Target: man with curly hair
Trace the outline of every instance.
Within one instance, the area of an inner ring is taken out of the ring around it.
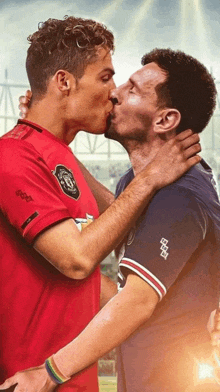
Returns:
[[[100,279],[99,263],[117,246],[158,189],[174,181],[199,160],[194,154],[200,150],[198,143],[199,138],[190,131],[178,136],[163,146],[148,167],[139,173],[119,198],[113,204],[112,195],[86,172],[81,170],[68,145],[81,129],[94,134],[103,133],[107,128],[112,108],[111,91],[115,86],[112,78],[114,73],[110,54],[114,48],[112,33],[95,21],[71,17],[62,20],[51,19],[40,25],[38,31],[29,37],[30,44],[27,57],[27,71],[33,95],[27,118],[18,122],[14,129],[3,136],[0,141],[0,212],[1,308],[1,380],[26,367],[38,365],[78,335],[86,326],[99,310],[100,290],[100,280],[102,297],[108,297],[107,288],[115,290],[114,285],[105,278]],[[94,363],[71,380],[59,373],[59,383],[66,381],[61,390],[81,392],[88,391],[98,392],[97,367]],[[103,213],[98,219],[98,212]]]

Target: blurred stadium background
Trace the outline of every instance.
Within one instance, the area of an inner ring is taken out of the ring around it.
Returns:
[[[130,166],[126,151],[117,142],[108,140],[103,136],[97,136],[88,134],[84,132],[80,132],[70,146],[75,154],[85,165],[95,178],[107,187],[114,193],[118,181]],[[19,116],[18,103],[18,99],[28,87],[26,84],[17,84],[8,80],[7,70],[5,70],[5,80],[0,85],[0,136],[14,127]],[[211,121],[202,135],[202,155],[213,169],[220,189],[220,103],[219,99],[220,95],[218,94],[217,108]],[[100,392],[116,392],[116,353],[114,349],[113,351],[103,357],[99,362],[99,376]],[[102,272],[116,281],[117,272],[117,264],[113,252],[102,262],[101,266]],[[216,81],[217,87],[220,90],[220,81]]]
[[[0,60],[0,136],[12,128],[16,123],[19,116],[18,99],[28,87],[26,74],[24,65],[28,46],[26,37],[36,30],[39,22],[51,18],[61,18],[65,15],[71,15],[95,19],[104,23],[112,30],[116,37],[116,52],[113,58],[116,73],[115,78],[116,84],[122,84],[140,65],[140,59],[142,55],[156,47],[179,49],[197,58],[205,64],[215,78],[218,91],[218,99],[216,111],[211,121],[201,137],[202,145],[202,155],[213,169],[220,188],[220,61],[219,57],[220,11],[220,0],[180,0],[176,1],[170,0],[83,0],[77,2],[66,0],[0,0],[1,53]],[[116,142],[107,140],[102,136],[89,135],[81,131],[71,145],[72,150],[96,178],[113,192],[120,177],[130,166],[125,150]],[[116,392],[116,377],[115,350],[107,355],[99,362],[100,392]],[[102,263],[102,271],[115,280],[117,267],[114,255],[110,254]]]

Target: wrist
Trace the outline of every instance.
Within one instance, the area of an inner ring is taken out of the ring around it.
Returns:
[[[138,189],[138,191],[142,191],[144,197],[145,196],[146,198],[146,195],[153,196],[159,188],[159,183],[157,180],[157,176],[149,169],[144,169],[144,170],[138,173],[134,178],[132,182],[136,190]]]
[[[46,360],[44,365],[49,377],[53,383],[58,384],[62,384],[69,380],[71,378],[63,374],[57,365],[54,359],[53,355],[47,359]]]

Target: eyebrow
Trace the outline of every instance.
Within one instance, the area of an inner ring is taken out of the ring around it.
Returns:
[[[100,74],[104,72],[109,72],[113,75],[111,76],[115,75],[115,71],[111,68],[107,67],[103,69],[100,73]]]

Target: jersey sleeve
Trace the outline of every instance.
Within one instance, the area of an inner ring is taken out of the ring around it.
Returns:
[[[119,263],[119,276],[124,280],[128,270],[133,271],[153,287],[161,299],[170,287],[175,281],[188,261],[193,255],[197,248],[204,238],[207,229],[208,221],[207,215],[191,191],[176,185],[171,185],[159,191],[155,196],[145,212],[138,221],[136,226],[128,237],[123,254]]]
[[[57,222],[70,217],[70,213],[61,200],[59,196],[59,190],[56,182],[50,170],[42,158],[32,145],[26,142],[25,141],[0,141],[0,152],[1,156],[0,165],[0,208],[9,221],[28,242],[33,242],[34,238],[43,230]]]

